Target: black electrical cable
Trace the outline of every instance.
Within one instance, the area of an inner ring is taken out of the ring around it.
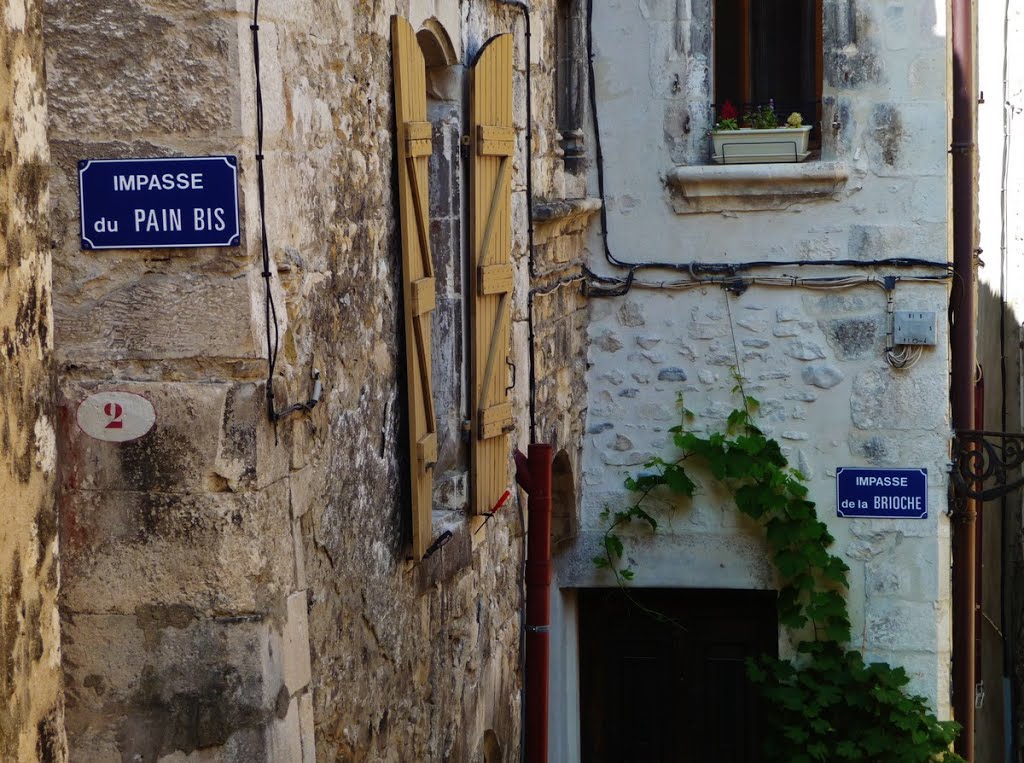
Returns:
[[[299,411],[310,411],[319,401],[322,390],[319,373],[314,371],[314,392],[307,402],[290,405],[280,411],[275,410],[273,383],[279,348],[280,336],[276,304],[273,298],[270,281],[272,274],[266,218],[266,199],[264,161],[264,109],[261,79],[261,65],[259,41],[259,0],[254,0],[251,25],[255,81],[256,130],[256,151],[257,181],[261,238],[262,276],[264,280],[264,313],[267,350],[267,368],[266,391],[268,416],[273,423],[286,416]]]
[[[254,0],[252,21],[251,25],[255,80],[256,129],[257,144],[256,148],[257,178],[261,239],[262,271],[265,287],[265,328],[267,347],[267,363],[268,369],[266,387],[268,414],[271,420],[276,422],[278,416],[275,409],[273,386],[273,379],[279,347],[279,330],[275,305],[270,284],[271,273],[269,247],[266,222],[265,184],[263,147],[264,143],[264,110],[262,93],[258,19],[259,9],[259,0]]]

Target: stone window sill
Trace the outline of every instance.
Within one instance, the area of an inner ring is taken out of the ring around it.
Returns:
[[[534,242],[538,252],[538,261],[542,276],[560,269],[567,263],[578,261],[583,252],[582,243],[576,243],[594,215],[601,209],[601,201],[596,198],[584,198],[545,200],[534,199],[533,204]]]
[[[534,222],[538,225],[559,223],[566,226],[583,218],[584,222],[600,209],[601,205],[600,199],[594,198],[580,198],[578,199],[560,199],[547,201],[535,199],[533,203]]]
[[[732,211],[784,209],[794,204],[810,201],[837,199],[846,187],[850,172],[848,166],[839,162],[808,161],[797,163],[748,164],[695,166],[677,166],[668,173],[666,180],[672,194],[673,207],[678,214]]]

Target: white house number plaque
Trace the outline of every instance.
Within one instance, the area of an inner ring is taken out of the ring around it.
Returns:
[[[107,391],[93,394],[85,398],[79,406],[77,413],[77,421],[80,428],[89,436],[99,440],[111,442],[125,442],[137,439],[148,433],[154,425],[156,418],[155,410],[151,402],[141,395],[119,391]]]

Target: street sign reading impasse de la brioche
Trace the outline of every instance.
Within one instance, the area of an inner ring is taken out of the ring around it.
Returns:
[[[222,247],[237,246],[240,240],[238,208],[238,164],[235,156],[207,156],[134,159],[89,159],[78,162],[82,249]]]
[[[847,518],[886,518],[927,519],[927,468],[897,468],[881,469],[854,467],[838,467],[836,471],[836,486],[837,516]]]

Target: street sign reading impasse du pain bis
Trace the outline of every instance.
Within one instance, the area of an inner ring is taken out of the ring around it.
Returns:
[[[140,159],[88,159],[79,162],[81,249],[221,247],[237,246],[240,242],[238,208],[238,164],[235,156],[208,156]]]

